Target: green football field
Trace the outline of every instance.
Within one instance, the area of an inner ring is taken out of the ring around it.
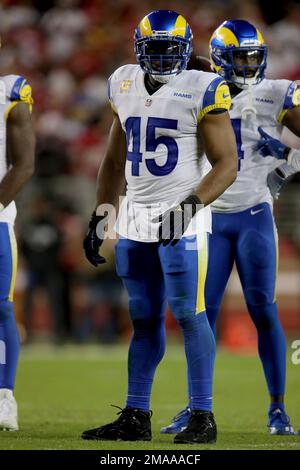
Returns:
[[[153,388],[152,405],[153,413],[152,424],[153,438],[150,443],[94,442],[80,440],[82,430],[104,424],[116,418],[116,411],[110,404],[123,406],[126,389],[126,362],[127,350],[126,346],[107,347],[73,347],[56,348],[35,346],[23,348],[18,374],[16,394],[19,406],[20,431],[16,433],[1,432],[0,437],[0,449],[96,449],[103,450],[120,449],[163,450],[186,449],[196,449],[197,446],[173,445],[173,436],[159,434],[160,427],[168,423],[170,419],[185,403],[185,363],[182,346],[170,346],[157,372]],[[219,432],[217,445],[197,447],[204,449],[300,449],[300,436],[284,437],[272,437],[266,431],[266,413],[268,401],[260,363],[256,357],[232,355],[219,350],[216,367],[214,395],[214,409]],[[287,409],[296,428],[300,428],[300,365],[296,366],[291,363],[289,352],[288,360]]]

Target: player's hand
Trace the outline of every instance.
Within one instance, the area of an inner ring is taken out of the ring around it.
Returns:
[[[257,128],[261,136],[261,138],[258,142],[255,148],[263,157],[272,156],[278,159],[286,159],[288,153],[290,148],[284,144],[279,140],[274,138],[268,134],[260,127]]]
[[[179,241],[190,224],[191,220],[198,210],[204,206],[198,196],[193,194],[189,196],[176,207],[170,209],[158,217],[153,221],[159,222],[159,226],[158,237],[163,246],[170,244],[173,246]]]
[[[103,242],[104,238],[104,230],[106,222],[107,216],[97,216],[95,211],[94,211],[90,220],[89,224],[89,228],[83,242],[83,247],[85,252],[85,256],[92,265],[96,267],[100,264],[106,263],[106,259],[99,254],[99,250]]]

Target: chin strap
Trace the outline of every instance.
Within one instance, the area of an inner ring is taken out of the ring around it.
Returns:
[[[247,102],[246,106],[242,109],[242,119],[248,120],[248,117],[254,116],[255,117],[257,113],[256,110],[253,105],[253,85],[251,84],[249,84],[247,90]]]
[[[165,84],[169,82],[177,76],[179,74],[173,74],[171,75],[151,75],[152,78],[156,81],[160,83]]]

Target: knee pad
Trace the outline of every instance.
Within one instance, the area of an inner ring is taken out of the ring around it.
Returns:
[[[0,300],[0,323],[4,322],[12,318],[13,320],[14,318],[14,313],[13,304],[11,301],[5,300]]]
[[[144,319],[150,318],[151,314],[150,307],[150,303],[144,297],[140,296],[136,296],[134,297],[130,297],[128,302],[130,315],[131,319],[133,323]]]
[[[252,319],[258,331],[269,331],[273,329],[273,327],[279,324],[279,320],[276,302],[272,304],[259,305],[254,305],[248,304],[248,309]]]
[[[150,344],[150,348],[148,352],[149,356],[155,357],[155,363],[156,365],[160,362],[163,357],[165,352],[166,340],[165,330],[164,317],[161,316],[148,318],[143,318],[139,316],[138,318],[132,319],[132,322],[134,333],[132,340],[133,342],[137,341],[141,341],[145,342],[145,345]]]
[[[255,306],[259,307],[263,307],[264,305],[268,305],[268,302],[272,301],[272,297],[271,299],[270,294],[263,286],[259,287],[249,287],[244,290],[245,300],[246,298],[246,303]]]
[[[168,302],[171,310],[176,320],[180,322],[182,320],[193,317],[195,314],[195,307],[196,307],[195,303],[192,299],[186,298],[183,296],[180,296],[176,297],[168,298]]]
[[[130,297],[128,302],[129,308],[130,317],[133,323],[138,321],[152,323],[154,320],[158,322],[164,321],[165,302],[161,303],[155,302],[151,299],[139,295]]]
[[[154,334],[163,327],[164,327],[164,319],[160,317],[154,318],[156,317],[144,317],[140,316],[133,319],[132,318],[132,323],[134,331],[135,332],[140,332],[144,331],[147,333]]]
[[[163,326],[164,328],[164,312],[161,311],[161,306],[156,307],[152,305],[150,301],[141,296],[138,296],[129,298],[129,305],[130,315],[133,327],[135,332],[140,332],[144,331],[145,333],[149,332],[150,334],[155,333]]]

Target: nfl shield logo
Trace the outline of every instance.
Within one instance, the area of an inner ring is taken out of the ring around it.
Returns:
[[[145,106],[149,107],[149,105],[150,107],[152,103],[152,99],[147,99],[145,103]]]

